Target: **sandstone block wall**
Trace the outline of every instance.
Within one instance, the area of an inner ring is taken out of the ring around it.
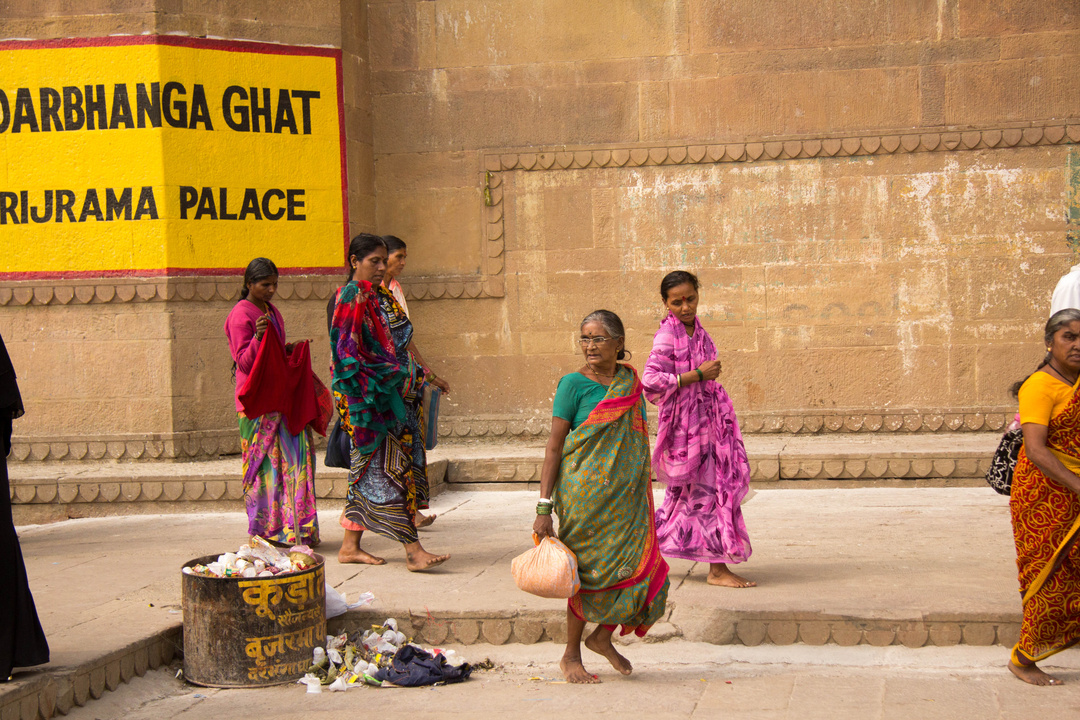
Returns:
[[[703,280],[703,322],[718,341],[725,364],[725,382],[748,431],[939,431],[989,429],[1014,409],[1005,389],[1037,361],[1051,288],[1075,261],[1068,233],[1077,231],[1080,10],[1071,2],[704,2],[588,4],[561,0],[509,3],[459,2],[372,2],[370,12],[378,226],[411,242],[408,284],[413,295],[419,340],[460,390],[451,401],[455,433],[471,437],[543,434],[557,377],[579,366],[572,340],[581,316],[602,305],[623,315],[640,368],[662,313],[656,290],[664,273],[677,267],[695,270]]]
[[[457,438],[538,439],[546,430],[556,379],[579,365],[572,342],[582,314],[603,305],[623,315],[639,369],[661,314],[656,286],[668,269],[691,268],[703,278],[703,320],[721,348],[726,383],[747,432],[941,432],[997,429],[1014,408],[1004,389],[1036,361],[1051,288],[1073,263],[1080,226],[1080,10],[1072,0],[918,0],[778,2],[684,0],[596,3],[567,0],[308,0],[296,3],[208,0],[13,2],[0,8],[3,37],[44,38],[160,33],[339,47],[343,57],[351,229],[398,234],[411,246],[405,283],[422,351],[455,390],[444,406],[443,431]],[[228,354],[220,326],[239,289],[238,278],[161,278],[0,282],[0,325],[34,410],[17,426],[17,458],[198,457],[237,450]],[[324,307],[339,278],[294,277],[283,283],[280,304],[291,338],[314,338],[316,370],[326,377]]]

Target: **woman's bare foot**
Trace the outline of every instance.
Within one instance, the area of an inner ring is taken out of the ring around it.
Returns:
[[[633,669],[632,665],[628,659],[618,653],[611,642],[610,635],[605,633],[606,637],[601,637],[599,634],[603,627],[598,627],[594,632],[587,637],[584,641],[585,646],[592,651],[607,658],[613,667],[619,672],[624,675],[630,675]]]
[[[746,579],[730,571],[726,564],[718,563],[712,563],[707,578],[707,583],[711,585],[717,586],[737,588],[743,588],[756,587],[757,583]]]
[[[436,514],[429,515],[425,515],[418,511],[417,512],[415,525],[418,529],[428,527],[436,520],[437,516]]]
[[[346,564],[355,564],[382,565],[386,564],[386,559],[374,556],[359,548],[348,548],[344,546],[339,550],[338,557],[339,563]]]
[[[408,570],[415,572],[429,570],[449,560],[451,556],[449,554],[438,556],[419,548],[414,550],[406,550],[406,566]]]
[[[1038,668],[1035,664],[1027,665],[1018,665],[1011,661],[1008,664],[1010,671],[1017,677],[1027,683],[1038,686],[1052,686],[1063,685],[1064,681],[1050,675]]]
[[[596,684],[601,682],[598,676],[588,673],[583,666],[580,656],[572,657],[564,656],[560,661],[559,665],[567,682],[574,684]]]

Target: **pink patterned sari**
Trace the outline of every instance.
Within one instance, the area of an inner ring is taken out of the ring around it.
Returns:
[[[659,407],[658,437],[652,463],[658,479],[667,485],[663,506],[656,513],[656,525],[663,556],[712,563],[741,563],[749,558],[752,551],[740,505],[748,490],[750,474],[746,452],[730,398],[719,382],[696,382],[679,389],[677,375],[694,370],[703,362],[716,359],[716,345],[696,318],[693,336],[688,335],[681,321],[669,313],[655,335],[653,348],[642,375],[646,398]]]

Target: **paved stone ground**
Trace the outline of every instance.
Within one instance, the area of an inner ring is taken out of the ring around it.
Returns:
[[[813,620],[855,618],[914,622],[934,616],[944,622],[1002,622],[1019,618],[1014,559],[1006,500],[987,489],[923,489],[915,490],[874,489],[758,491],[744,506],[755,554],[742,570],[761,587],[746,590],[717,589],[704,583],[705,568],[689,561],[671,561],[671,620],[689,639],[728,642],[708,634],[730,616]],[[22,528],[21,541],[45,630],[54,640],[54,661],[67,664],[100,650],[104,630],[118,641],[140,637],[179,621],[180,567],[187,559],[234,549],[245,539],[246,521],[241,513],[89,519]],[[529,548],[535,496],[530,493],[447,492],[437,497],[432,507],[441,517],[421,538],[429,549],[454,555],[440,570],[424,574],[405,571],[401,546],[369,533],[363,546],[389,559],[387,567],[341,566],[335,559],[342,535],[335,510],[320,512],[328,580],[351,599],[364,590],[376,594],[375,612],[452,617],[501,617],[529,611],[562,613],[563,603],[518,592],[508,571],[511,558]],[[123,629],[116,631],[117,615],[124,616]],[[751,635],[740,640],[755,645]]]
[[[1005,657],[998,649],[967,647],[910,649],[906,648],[771,646],[753,648],[672,641],[625,650],[636,666],[632,678],[621,678],[599,658],[587,666],[603,680],[599,686],[573,686],[561,683],[555,663],[560,649],[552,645],[475,645],[456,648],[470,660],[490,658],[499,665],[495,670],[476,673],[467,683],[439,688],[401,689],[356,688],[345,693],[306,694],[302,686],[290,685],[254,690],[215,690],[186,685],[167,670],[155,672],[68,715],[69,720],[120,718],[127,720],[238,718],[274,719],[324,716],[438,718],[502,718],[510,715],[547,718],[626,717],[636,711],[650,718],[737,718],[749,720],[864,720],[868,718],[890,720],[1070,718],[1080,713],[1080,653],[1062,653],[1049,668],[1067,682],[1064,687],[1034,688],[1014,679],[1003,666]]]
[[[705,567],[686,561],[672,561],[669,613],[647,639],[681,638],[717,644],[779,646],[800,643],[838,651],[837,645],[929,646],[1011,644],[1018,629],[1019,609],[1007,500],[986,488],[896,489],[757,490],[744,506],[755,554],[741,570],[761,586],[744,590],[712,588],[704,583]],[[96,518],[20,528],[21,542],[42,621],[53,648],[53,662],[44,672],[83,671],[85,680],[74,679],[75,698],[98,695],[143,672],[172,657],[159,646],[174,636],[180,620],[180,566],[191,558],[233,549],[245,540],[246,518],[239,513]],[[342,566],[335,561],[342,534],[335,509],[320,512],[328,580],[352,599],[365,590],[378,598],[371,610],[339,618],[335,627],[364,625],[392,614],[402,620],[407,632],[428,643],[529,643],[562,639],[564,603],[518,592],[509,573],[509,560],[529,547],[535,493],[445,492],[432,503],[440,519],[421,535],[427,548],[454,553],[452,559],[436,572],[417,574],[406,572],[400,547],[378,536],[365,539],[366,549],[389,558],[386,567]],[[5,693],[41,678],[41,672],[21,676]],[[158,645],[134,651],[136,644],[156,636]],[[1004,647],[993,647],[994,657],[1004,657]]]

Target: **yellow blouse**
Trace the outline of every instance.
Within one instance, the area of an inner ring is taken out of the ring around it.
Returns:
[[[1074,388],[1052,374],[1039,370],[1025,381],[1019,392],[1019,409],[1021,423],[1033,423],[1045,426],[1049,424],[1050,419],[1058,415],[1066,406],[1073,396]]]

